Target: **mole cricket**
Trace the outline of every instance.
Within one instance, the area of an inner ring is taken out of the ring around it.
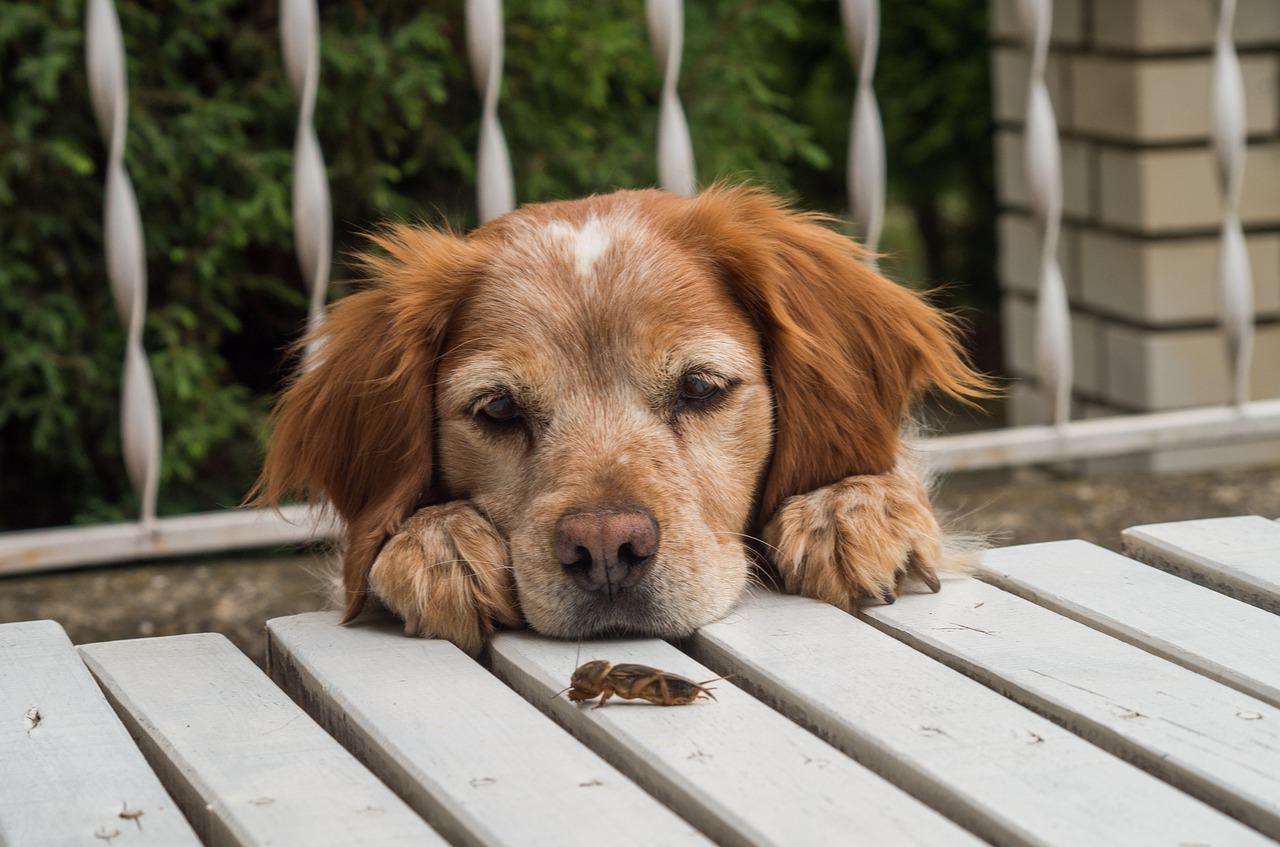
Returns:
[[[614,665],[605,660],[593,660],[580,665],[573,673],[567,690],[570,701],[579,702],[601,697],[595,708],[601,708],[613,695],[625,699],[641,699],[660,706],[688,705],[703,697],[712,700],[716,699],[706,684],[725,678],[719,677],[701,682],[644,665],[627,663]]]

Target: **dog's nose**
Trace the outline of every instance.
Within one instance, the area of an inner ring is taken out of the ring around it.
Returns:
[[[619,590],[636,585],[650,566],[659,546],[659,527],[651,515],[640,509],[599,508],[568,512],[559,519],[554,533],[554,551],[557,558],[579,587],[585,591],[595,593],[606,592],[611,599]]]

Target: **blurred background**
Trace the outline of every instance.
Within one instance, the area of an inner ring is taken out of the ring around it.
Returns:
[[[292,153],[297,107],[282,66],[277,3],[239,0],[118,1],[130,77],[126,166],[137,192],[146,238],[148,309],[144,339],[157,387],[164,436],[158,509],[161,516],[235,506],[255,477],[265,411],[288,369],[283,350],[304,328],[307,297],[294,252],[290,207]],[[121,469],[119,397],[124,334],[105,278],[102,232],[104,146],[93,118],[84,63],[83,1],[0,2],[0,482],[0,530],[127,519],[137,514],[137,501]],[[333,299],[344,294],[345,254],[380,220],[396,218],[474,226],[475,143],[480,109],[467,63],[462,0],[426,4],[367,0],[321,4],[322,61],[316,123],[330,178],[335,240]],[[946,295],[976,322],[975,344],[984,367],[999,369],[991,106],[986,5],[968,0],[887,3],[876,82],[886,131],[891,193],[883,246],[891,275],[919,286],[959,281]],[[844,171],[854,77],[835,5],[827,0],[702,0],[687,4],[682,91],[701,183],[726,178],[759,182],[807,207],[847,215]],[[521,204],[656,183],[654,150],[661,75],[648,42],[642,0],[512,0],[505,4],[506,55],[501,112]]]

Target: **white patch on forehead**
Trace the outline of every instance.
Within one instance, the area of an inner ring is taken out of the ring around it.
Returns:
[[[610,245],[612,234],[605,222],[593,216],[578,228],[561,221],[551,221],[546,227],[547,234],[559,241],[571,254],[577,275],[584,279],[590,276],[597,261]]]

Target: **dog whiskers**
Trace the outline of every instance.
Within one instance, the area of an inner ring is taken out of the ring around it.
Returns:
[[[748,541],[754,542],[774,552],[780,552],[776,546],[769,544],[759,537],[750,534],[728,531],[714,531],[713,529],[712,534],[719,535],[729,535],[738,537]]]

